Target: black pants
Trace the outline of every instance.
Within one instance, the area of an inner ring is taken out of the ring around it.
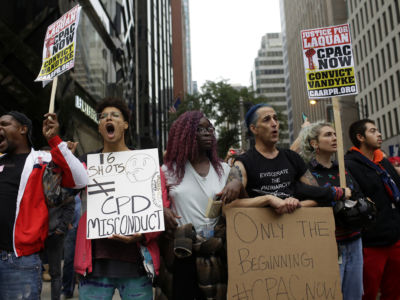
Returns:
[[[173,289],[174,293],[173,298],[175,300],[202,300],[204,299],[198,286],[197,280],[196,259],[195,255],[189,256],[191,257],[180,259],[176,257],[174,262],[173,285]]]
[[[61,292],[61,264],[63,252],[64,240],[64,234],[52,234],[46,239],[44,252],[48,259],[49,269],[49,273],[51,277],[51,300],[59,300]]]

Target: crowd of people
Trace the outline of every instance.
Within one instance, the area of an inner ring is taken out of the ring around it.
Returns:
[[[111,299],[117,289],[122,299],[172,299],[176,300],[213,299],[226,299],[227,283],[226,237],[224,211],[231,207],[270,207],[278,214],[292,213],[303,207],[332,207],[335,215],[339,266],[343,300],[375,299],[380,292],[380,299],[400,299],[400,271],[400,176],[395,166],[397,159],[385,159],[381,150],[382,137],[372,120],[364,119],[350,124],[349,133],[353,146],[344,157],[346,169],[346,187],[340,187],[339,167],[334,158],[337,152],[337,138],[333,125],[325,122],[306,123],[291,149],[279,148],[279,121],[275,110],[267,104],[257,104],[250,108],[245,119],[249,136],[254,142],[248,151],[232,149],[224,162],[218,157],[215,130],[210,120],[201,111],[188,111],[179,116],[170,128],[167,147],[160,172],[165,224],[165,231],[130,235],[114,235],[108,238],[90,240],[86,238],[86,199],[85,188],[89,182],[86,170],[87,154],[78,158],[73,154],[76,144],[63,142],[58,135],[59,126],[56,114],[45,114],[42,133],[50,146],[49,150],[34,151],[32,141],[32,123],[28,117],[20,112],[12,111],[0,116],[0,200],[4,204],[0,214],[0,299],[40,299],[42,283],[42,260],[47,259],[50,267],[52,299],[60,299],[62,292],[66,298],[72,297],[75,285],[74,272],[78,275],[79,299]],[[103,141],[103,147],[91,153],[102,153],[135,150],[126,145],[125,134],[129,127],[130,111],[124,102],[114,98],[105,98],[97,107],[99,132]],[[371,203],[371,219],[347,220],[341,208],[343,203]],[[210,199],[217,199],[223,202],[221,214],[213,219],[205,214]],[[64,255],[64,268],[61,273],[61,256]]]

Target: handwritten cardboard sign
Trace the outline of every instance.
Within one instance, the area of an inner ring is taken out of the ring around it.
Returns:
[[[164,230],[162,195],[158,155],[157,149],[141,150],[93,154],[88,155],[87,160],[89,179],[87,191],[87,239],[105,238],[114,234],[130,235],[136,233],[142,233],[160,231]]]
[[[291,214],[279,215],[269,208],[234,208],[226,211],[227,225],[228,267],[228,300],[277,300],[288,299],[292,300],[301,299],[342,299],[337,250],[334,220],[331,208],[302,208]]]
[[[336,26],[306,30],[301,31],[304,64],[308,94],[309,98],[325,98],[329,97],[356,94],[358,93],[355,76],[353,52],[352,49],[349,24],[345,24]]]
[[[41,69],[39,75],[35,81],[48,81],[74,67],[77,31],[81,7],[77,4],[76,6],[64,14],[63,16],[48,27],[46,33],[43,50],[43,60]]]

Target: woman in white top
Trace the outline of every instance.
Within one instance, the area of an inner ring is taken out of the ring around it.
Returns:
[[[215,129],[207,118],[199,111],[189,111],[181,115],[173,124],[169,132],[167,148],[162,169],[165,174],[172,209],[165,208],[166,227],[173,230],[178,225],[192,224],[198,233],[205,233],[205,229],[213,229],[219,218],[208,219],[205,214],[209,198],[213,198],[223,190],[231,168],[217,157]],[[202,297],[199,293],[196,278],[195,258],[193,255],[186,259],[176,259],[174,270],[174,299],[201,299]]]

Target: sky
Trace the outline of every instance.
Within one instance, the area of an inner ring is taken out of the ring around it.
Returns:
[[[250,76],[257,53],[261,45],[261,38],[268,32],[281,32],[279,0],[189,0],[190,14],[191,49],[192,69],[192,80],[197,81],[199,89],[207,80],[217,81],[226,79],[231,84],[240,84],[246,86],[250,86]]]

